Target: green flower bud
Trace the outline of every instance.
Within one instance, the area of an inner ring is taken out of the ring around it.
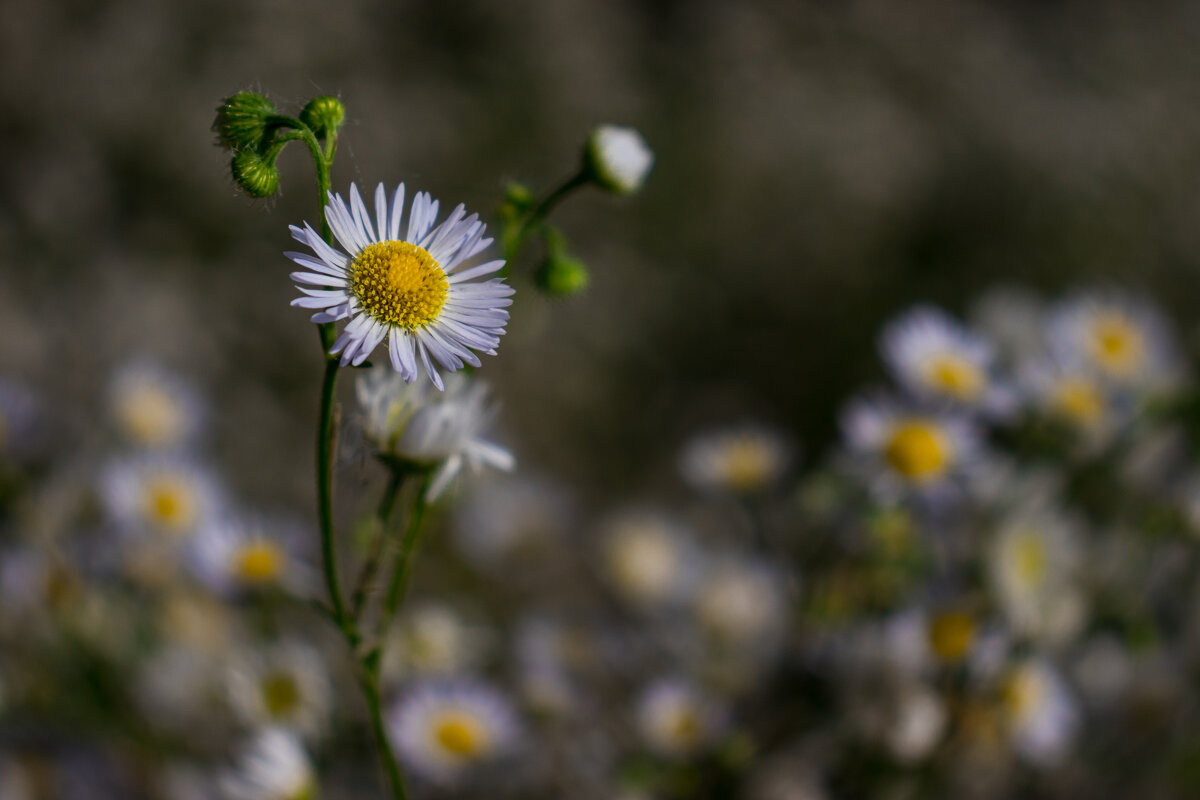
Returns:
[[[311,99],[304,107],[298,118],[313,131],[318,137],[326,137],[336,132],[345,121],[345,108],[339,99],[329,96],[322,96]]]
[[[280,177],[278,170],[273,162],[267,160],[254,149],[237,151],[231,160],[231,169],[234,180],[251,197],[264,198],[272,196],[278,189]]]
[[[602,125],[593,131],[586,144],[584,152],[584,169],[589,179],[602,188],[618,194],[634,194],[640,190],[654,162],[654,154],[638,131],[634,129],[607,125]]]
[[[263,95],[252,92],[240,92],[227,99],[218,107],[213,129],[217,134],[220,145],[231,150],[259,149],[266,135],[267,117],[277,113],[272,103]]]
[[[563,254],[548,256],[535,275],[536,285],[545,293],[552,296],[561,297],[573,295],[582,291],[588,286],[590,279],[589,271],[581,261]]]

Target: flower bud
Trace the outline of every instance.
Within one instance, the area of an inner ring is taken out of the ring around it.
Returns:
[[[585,265],[579,260],[563,254],[554,254],[547,257],[535,275],[536,285],[545,293],[551,296],[563,297],[577,294],[586,288],[590,280],[590,275]]]
[[[640,190],[654,162],[654,154],[638,131],[634,129],[609,125],[602,125],[593,131],[586,144],[584,154],[584,169],[591,180],[604,189],[619,194],[634,194]]]
[[[259,148],[265,138],[268,117],[277,113],[272,103],[263,95],[252,92],[240,92],[228,98],[218,107],[213,129],[217,133],[220,146],[236,151]]]
[[[234,180],[246,193],[255,198],[264,198],[272,196],[278,189],[280,177],[278,170],[273,162],[267,160],[254,149],[237,151],[231,160],[231,169]]]
[[[338,98],[330,96],[322,96],[311,99],[304,107],[299,116],[300,120],[312,130],[318,137],[326,137],[336,132],[345,121],[345,108]]]

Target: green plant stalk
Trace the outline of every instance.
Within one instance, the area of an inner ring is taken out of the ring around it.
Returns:
[[[581,170],[551,192],[526,216],[519,223],[517,234],[509,240],[504,252],[505,262],[501,275],[507,274],[510,265],[516,258],[528,237],[553,209],[553,208],[575,190],[589,182],[587,171]]]
[[[408,473],[404,468],[389,465],[389,479],[375,515],[375,537],[368,557],[357,582],[351,601],[351,612],[356,622],[361,622],[363,610],[366,604],[366,595],[378,572],[388,536],[388,524],[398,496]]]
[[[354,654],[360,673],[359,682],[367,707],[378,752],[388,777],[393,800],[406,800],[403,776],[384,724],[378,682],[378,661],[370,654],[364,656],[359,653],[360,636],[355,619],[348,611],[341,589],[333,526],[332,487],[334,446],[334,399],[340,360],[329,353],[336,337],[333,323],[320,323],[318,329],[325,365],[321,391],[316,444],[318,514],[322,547],[323,570],[332,608],[331,616]],[[323,239],[331,245],[335,245],[330,225],[324,213],[331,186],[330,169],[336,150],[336,133],[329,135],[323,149],[311,130],[298,121],[287,119],[289,126],[295,127],[308,147],[315,166],[319,196],[319,207],[322,211],[321,229]]]
[[[413,556],[419,542],[428,505],[426,495],[432,477],[427,473],[418,490],[392,573],[379,622],[378,648],[371,654],[372,659],[371,668],[377,674],[382,655],[387,628],[395,617],[402,602],[410,573]]]

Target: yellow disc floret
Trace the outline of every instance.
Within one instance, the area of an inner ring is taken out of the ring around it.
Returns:
[[[448,753],[463,759],[471,759],[480,756],[487,746],[487,738],[485,729],[478,719],[465,713],[457,712],[448,712],[443,714],[435,721],[433,733],[438,744]]]
[[[985,377],[982,371],[974,364],[960,357],[948,353],[932,359],[927,370],[927,379],[934,389],[957,400],[967,402],[977,399],[983,390],[985,383]]]
[[[238,550],[234,558],[233,570],[239,580],[245,583],[254,584],[270,583],[278,579],[283,571],[284,563],[283,553],[277,544],[267,541],[259,541],[246,544]]]
[[[971,616],[963,612],[952,611],[935,616],[929,626],[929,642],[936,655],[944,662],[953,663],[961,661],[969,651],[975,636],[975,625]]]
[[[301,704],[302,698],[301,690],[294,676],[286,672],[274,672],[266,675],[263,679],[260,687],[263,704],[272,718],[283,719],[292,715]]]
[[[1141,331],[1124,315],[1114,313],[1099,316],[1094,322],[1092,328],[1092,348],[1097,364],[1108,373],[1118,376],[1128,376],[1134,371],[1140,359],[1143,349],[1143,337]]]
[[[1058,383],[1051,397],[1052,405],[1055,411],[1069,422],[1082,427],[1089,427],[1101,421],[1105,410],[1105,400],[1100,388],[1095,382],[1080,378],[1065,378]]]
[[[885,457],[888,463],[904,477],[914,481],[924,481],[936,479],[945,472],[950,463],[951,453],[945,435],[934,423],[922,420],[913,420],[895,425],[885,448]]]
[[[419,330],[437,319],[449,294],[449,282],[440,265],[424,248],[403,241],[390,241],[370,244],[359,253],[350,266],[350,290],[368,316],[377,321],[411,331]]]
[[[160,477],[151,480],[145,489],[143,510],[147,521],[155,527],[174,532],[184,531],[195,522],[196,510],[192,494],[187,485],[175,478]]]
[[[1047,573],[1047,556],[1045,542],[1034,532],[1028,532],[1020,535],[1013,541],[1011,555],[1017,576],[1029,587],[1039,587],[1043,582]]]

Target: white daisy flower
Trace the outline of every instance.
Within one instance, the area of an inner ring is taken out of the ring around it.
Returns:
[[[1113,291],[1079,292],[1062,302],[1051,314],[1047,322],[1047,339],[1052,352],[1065,363],[1087,369],[1118,386],[1134,390],[1139,394],[1168,386],[1179,376],[1180,368],[1167,322],[1157,310],[1147,302],[1133,296]]]
[[[126,365],[115,374],[109,389],[109,401],[111,413],[121,433],[134,444],[149,449],[163,449],[180,446],[191,440],[200,429],[203,421],[203,406],[196,391],[177,377],[158,366],[150,363],[139,362]]]
[[[635,605],[648,608],[660,607],[681,600],[693,585],[698,565],[696,550],[682,529],[667,517],[651,512],[628,512],[610,520],[605,527],[602,544],[601,564],[610,583],[622,598]]]
[[[315,323],[349,319],[330,352],[341,353],[341,363],[359,365],[385,340],[392,365],[409,383],[417,379],[422,367],[439,389],[444,385],[438,367],[450,371],[481,364],[474,351],[494,355],[508,318],[513,290],[500,278],[476,280],[499,271],[506,263],[501,259],[468,266],[493,240],[483,237],[486,226],[459,204],[443,222],[435,226],[439,205],[428,193],[417,192],[410,207],[406,231],[401,232],[405,186],[400,183],[389,204],[383,183],[375,191],[375,219],[370,215],[355,185],[351,184],[349,204],[331,191],[324,215],[345,253],[327,244],[311,226],[291,227],[293,238],[311,248],[316,256],[291,251],[285,255],[304,269],[290,274],[303,295],[291,305],[318,310],[312,318]]]
[[[227,713],[221,708],[219,680],[220,667],[216,658],[197,649],[172,643],[164,646],[139,662],[129,681],[137,708],[155,728],[175,734],[201,739],[211,734],[214,721],[218,718],[223,725]]]
[[[1086,605],[1083,594],[1076,584],[1079,555],[1074,523],[1060,512],[1049,509],[1017,509],[1003,521],[990,548],[988,570],[1003,613],[1014,631],[1047,644],[1060,644],[1072,638],[1086,622]]]
[[[301,593],[311,581],[310,569],[294,555],[294,537],[278,525],[265,520],[235,516],[227,516],[202,528],[189,543],[190,556],[186,563],[201,581],[213,591],[223,594],[265,588],[280,588]]]
[[[768,564],[746,558],[725,557],[715,560],[696,583],[695,614],[705,632],[722,645],[732,647],[744,655],[772,652],[781,641],[787,622],[787,590],[782,577]]]
[[[180,457],[163,455],[150,455],[112,462],[105,467],[102,477],[102,498],[112,519],[123,532],[150,537],[157,541],[175,544],[181,543],[213,518],[219,512],[220,494],[217,483],[210,473],[195,463]]]
[[[220,781],[225,800],[313,800],[317,795],[317,779],[312,763],[300,742],[290,733],[278,728],[270,728],[261,732],[249,743],[237,770],[224,774]]]
[[[364,413],[364,429],[369,439],[386,455],[427,467],[440,465],[432,477],[428,491],[428,499],[435,500],[466,465],[477,471],[487,466],[506,471],[516,466],[512,453],[481,437],[482,432],[491,423],[494,413],[488,402],[486,383],[460,375],[448,376],[444,384],[439,381],[440,392],[433,392],[426,383],[410,384],[407,379],[385,368],[376,367],[359,379],[355,387]]]
[[[886,397],[855,399],[846,409],[841,420],[855,471],[867,475],[873,489],[882,496],[890,498],[907,493],[935,493],[945,490],[979,455],[978,433],[968,422],[952,414],[935,412],[905,405]]]
[[[261,649],[248,650],[235,656],[227,677],[227,687],[230,704],[239,718],[250,727],[276,726],[306,737],[314,737],[325,728],[331,710],[332,688],[326,666],[317,650],[299,641],[287,641]]]
[[[760,426],[747,425],[738,428],[704,433],[693,438],[684,448],[680,460],[680,468],[685,480],[698,489],[704,491],[723,491],[738,494],[757,494],[770,489],[779,481],[787,467],[791,456],[790,449],[780,434]]]
[[[1003,716],[1010,741],[1018,754],[1032,764],[1042,766],[1054,764],[1063,757],[1080,723],[1079,711],[1063,680],[1052,666],[1043,660],[1035,657],[1027,660],[1011,669],[1003,682],[1002,693]]]
[[[609,125],[603,125],[596,128],[589,137],[585,152],[585,161],[592,178],[602,187],[618,194],[633,194],[640,190],[654,162],[654,154],[638,131],[632,128]]]
[[[927,758],[939,745],[945,733],[949,719],[949,712],[941,696],[931,688],[919,682],[901,684],[895,689],[888,708],[888,720],[883,734],[885,743],[897,761],[906,764],[914,764]]]
[[[469,671],[478,664],[486,652],[487,631],[469,624],[449,606],[436,604],[426,604],[405,612],[397,624],[391,630],[381,668],[384,678],[390,682],[402,677],[419,676],[451,675]]]
[[[1044,356],[1030,359],[1019,365],[1017,376],[1028,403],[1040,413],[1076,431],[1094,444],[1101,444],[1131,418],[1132,408],[1101,373],[1091,367],[1057,358]]]
[[[388,718],[392,740],[401,758],[409,769],[435,784],[452,785],[459,782],[475,769],[496,763],[514,752],[521,734],[519,721],[511,704],[504,695],[481,683],[462,680],[450,683],[424,683],[412,689],[396,703]]]
[[[655,753],[670,758],[685,758],[696,755],[713,745],[727,725],[727,711],[719,700],[684,679],[672,677],[658,680],[645,689],[637,702],[636,712],[638,727],[645,742]]]
[[[885,361],[899,383],[916,396],[934,401],[947,401],[965,408],[1001,411],[1010,403],[1008,394],[999,387],[991,375],[994,353],[990,343],[937,308],[922,306],[909,311],[886,326],[881,337],[881,350]]]

